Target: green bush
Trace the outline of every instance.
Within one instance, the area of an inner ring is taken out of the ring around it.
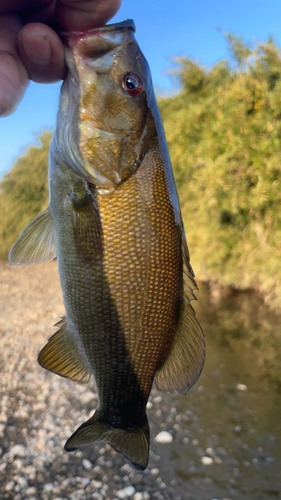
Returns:
[[[251,49],[233,35],[227,35],[232,56],[231,61],[221,61],[209,70],[190,60],[182,58],[177,60],[179,64],[178,74],[183,87],[181,93],[172,98],[160,99],[159,103],[175,173],[193,266],[198,279],[205,281],[216,281],[220,284],[242,289],[253,288],[262,291],[271,305],[275,307],[281,306],[281,141],[281,54],[272,39]]]
[[[0,257],[1,260],[6,260],[10,249],[22,230],[30,221],[35,216],[47,207],[48,203],[48,159],[49,147],[52,135],[50,132],[44,132],[39,138],[42,147],[31,146],[28,150],[26,154],[18,159],[10,172],[5,175],[0,185],[0,210],[1,214],[0,225],[0,242],[1,240]]]

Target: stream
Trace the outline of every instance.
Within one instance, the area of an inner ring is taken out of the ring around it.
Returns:
[[[281,351],[280,318],[267,308],[260,297],[252,292],[226,292],[222,295],[216,291],[211,295],[206,287],[201,285],[197,303],[193,304],[206,336],[206,360],[203,372],[199,380],[186,396],[174,397],[173,402],[178,422],[173,428],[177,431],[173,442],[169,447],[169,467],[174,469],[174,476],[181,489],[186,492],[186,498],[201,500],[222,500],[238,499],[263,500],[281,497],[281,372],[280,367]]]

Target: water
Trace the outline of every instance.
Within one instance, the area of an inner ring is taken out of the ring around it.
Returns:
[[[195,306],[206,337],[206,363],[200,379],[187,395],[175,397],[167,404],[174,404],[176,416],[173,431],[175,435],[174,441],[169,447],[169,468],[173,467],[175,480],[187,499],[206,500],[219,499],[252,499],[263,500],[281,497],[281,352],[280,317],[276,316],[265,307],[261,299],[255,293],[228,293],[216,300],[212,299],[207,289],[203,287],[198,295],[200,299]]]

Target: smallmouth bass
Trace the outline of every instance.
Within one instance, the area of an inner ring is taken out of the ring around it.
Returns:
[[[93,416],[76,430],[66,443],[65,449],[70,451],[96,441],[106,442],[130,460],[135,467],[142,470],[147,466],[149,449],[149,427],[146,414],[146,405],[154,379],[159,391],[186,393],[200,375],[204,361],[204,337],[190,302],[195,297],[193,292],[197,288],[191,266],[168,149],[147,63],[134,37],[135,24],[131,20],[82,33],[65,35],[66,57],[69,72],[62,86],[56,131],[51,144],[49,174],[50,206],[26,227],[10,252],[9,259],[11,265],[32,265],[47,262],[57,257],[66,315],[56,324],[59,328],[39,354],[38,361],[45,369],[84,385],[94,378],[99,396],[99,405]]]

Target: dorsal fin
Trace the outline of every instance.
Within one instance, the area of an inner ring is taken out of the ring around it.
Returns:
[[[181,245],[183,264],[183,273],[184,295],[190,300],[196,300],[196,297],[194,293],[193,294],[194,290],[198,290],[197,284],[195,280],[195,275],[190,262],[190,256],[184,230],[183,224],[182,222]]]
[[[38,358],[38,362],[42,367],[63,377],[81,384],[87,384],[91,378],[91,374],[88,373],[78,352],[73,343],[69,337],[67,330],[66,318],[64,317],[54,326],[60,326],[59,330],[50,338],[48,342],[40,352]]]
[[[194,278],[194,274],[189,259],[189,254],[183,230],[182,237],[183,275],[183,297],[182,301],[179,321],[171,349],[169,355],[160,369],[157,373],[155,379],[157,388],[161,391],[175,393],[175,392],[186,393],[197,380],[203,368],[205,357],[205,348],[204,335],[199,323],[196,318],[194,310],[190,303],[191,299],[196,299],[193,290],[198,288]]]
[[[24,266],[35,265],[49,262],[56,257],[55,243],[54,226],[49,207],[33,219],[22,232],[10,251],[9,256],[9,261],[10,265],[20,265]]]

